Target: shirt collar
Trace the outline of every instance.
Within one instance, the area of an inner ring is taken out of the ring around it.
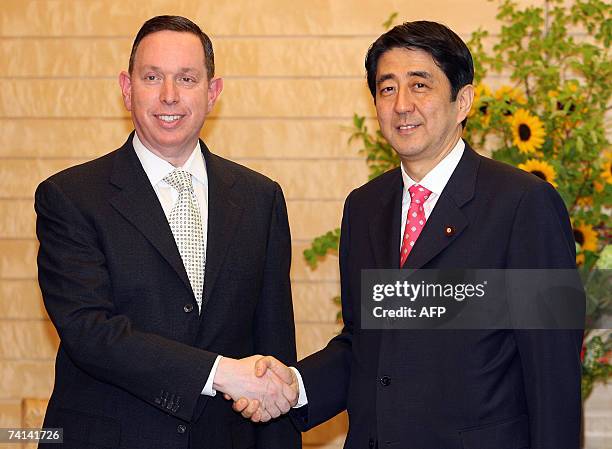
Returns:
[[[132,140],[134,149],[142,165],[149,180],[153,186],[157,185],[167,175],[173,171],[175,167],[167,161],[158,156],[146,148],[139,138],[136,132]],[[194,149],[182,168],[187,171],[197,180],[201,183],[206,184],[207,177],[206,174],[206,167],[202,152],[198,141]]]
[[[433,193],[440,195],[448,182],[460,160],[463,154],[465,147],[465,142],[460,138],[453,148],[433,169],[428,172],[418,184],[426,188]],[[409,189],[412,185],[417,184],[406,172],[402,164],[400,164],[403,183],[405,190]]]

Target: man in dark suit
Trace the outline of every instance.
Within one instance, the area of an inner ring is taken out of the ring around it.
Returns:
[[[253,171],[212,154],[197,136],[222,89],[222,79],[215,78],[212,43],[196,24],[179,16],[158,16],[144,23],[134,42],[128,71],[119,76],[125,107],[131,112],[135,130],[121,148],[96,160],[63,171],[42,182],[36,192],[39,279],[45,305],[61,339],[57,357],[55,384],[43,426],[63,429],[64,448],[84,449],[259,448],[301,448],[300,436],[288,416],[260,426],[244,420],[217,391],[235,399],[244,396],[262,399],[271,417],[286,412],[295,394],[276,375],[260,378],[253,376],[256,353],[272,353],[285,363],[296,362],[295,341],[289,276],[290,236],[285,202],[278,184]]]
[[[361,277],[363,269],[407,268],[454,269],[575,269],[575,247],[566,208],[553,187],[535,176],[481,156],[460,138],[473,98],[473,62],[468,48],[455,33],[440,24],[422,21],[399,25],[377,39],[368,51],[366,62],[367,76],[382,133],[401,158],[401,166],[352,191],[345,202],[340,248],[340,263],[343,331],[320,351],[297,363],[297,371],[291,371],[271,356],[257,363],[258,375],[270,370],[287,375],[295,373],[294,386],[300,385],[299,406],[291,412],[304,431],[347,409],[350,423],[345,448],[450,449],[538,449],[579,448],[580,409],[580,354],[582,331],[574,330],[493,329],[489,330],[365,330],[361,318]],[[257,408],[257,401],[240,400],[234,407],[253,420],[268,419]]]

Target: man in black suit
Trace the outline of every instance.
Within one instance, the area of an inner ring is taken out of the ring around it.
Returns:
[[[260,398],[272,417],[287,411],[295,393],[275,375],[257,378],[253,375],[256,353],[272,353],[285,363],[296,362],[295,340],[289,276],[290,236],[285,201],[278,184],[257,173],[215,155],[197,137],[223,87],[222,79],[215,78],[212,43],[196,24],[179,16],[158,16],[145,23],[134,40],[128,71],[118,76],[125,105],[131,113],[135,129],[121,148],[96,160],[63,171],[42,182],[36,192],[39,280],[45,305],[62,341],[57,354],[55,384],[43,426],[63,429],[64,448],[85,449],[175,449],[301,448],[299,433],[287,416],[261,426],[243,420],[221,396]]]
[[[578,330],[495,329],[491,330],[365,330],[360,315],[361,270],[393,268],[468,269],[575,269],[575,249],[570,223],[562,200],[551,185],[530,174],[478,155],[460,136],[473,100],[473,62],[468,48],[454,32],[437,23],[421,21],[399,25],[378,38],[369,49],[366,60],[368,85],[374,98],[381,132],[401,158],[401,166],[352,191],[345,202],[340,248],[340,263],[343,331],[323,349],[299,362],[294,372],[270,356],[256,364],[259,375],[270,370],[294,376],[294,387],[300,386],[298,408],[291,411],[303,431],[320,424],[346,408],[349,415],[349,431],[344,448],[451,449],[578,449],[580,421],[580,354],[582,332]],[[258,402],[241,400],[234,407],[253,420],[268,419],[257,408]]]

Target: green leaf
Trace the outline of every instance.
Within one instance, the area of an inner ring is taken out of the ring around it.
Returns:
[[[385,30],[389,30],[392,26],[394,21],[397,17],[398,16],[398,12],[392,12],[388,18],[382,25]]]
[[[338,228],[328,232],[316,238],[311,242],[311,246],[303,251],[303,256],[312,269],[316,268],[320,260],[327,255],[338,251],[340,235],[340,229]]]

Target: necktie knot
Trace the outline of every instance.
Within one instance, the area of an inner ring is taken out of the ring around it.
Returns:
[[[410,198],[411,196],[411,202],[415,202],[417,204],[421,204],[425,202],[429,198],[431,191],[426,188],[416,184],[409,188]]]
[[[192,175],[188,172],[182,169],[175,169],[170,173],[163,178],[164,181],[175,189],[180,193],[185,190],[191,191],[193,190],[192,179]]]

